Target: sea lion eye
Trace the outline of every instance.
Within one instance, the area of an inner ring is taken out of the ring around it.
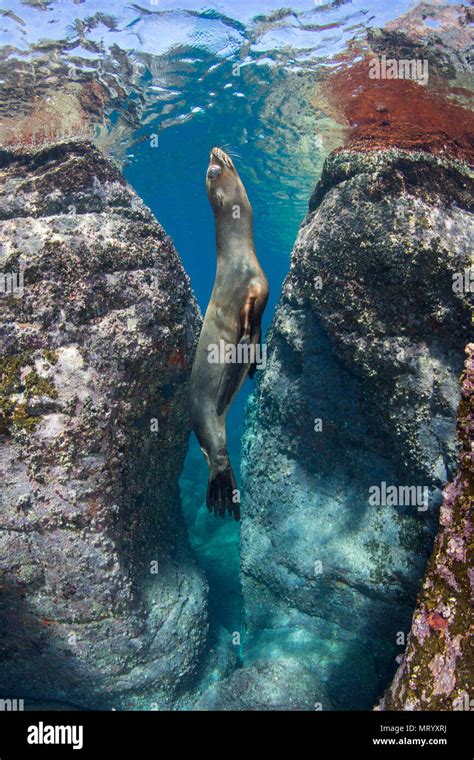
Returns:
[[[222,169],[219,165],[215,164],[212,164],[209,168],[207,174],[208,178],[213,179],[220,175],[222,171]]]

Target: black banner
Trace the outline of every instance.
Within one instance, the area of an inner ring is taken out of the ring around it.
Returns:
[[[331,758],[331,754],[360,752],[362,756],[381,757],[452,758],[456,760],[472,760],[472,715],[468,712],[393,713],[385,712],[288,712],[284,713],[208,712],[82,712],[78,711],[34,712],[0,712],[0,760],[16,760],[23,757],[98,758],[120,756],[143,757],[150,753],[156,756],[173,753],[179,756],[188,751],[196,755],[230,751],[255,752],[255,738],[264,743],[266,754],[274,748],[282,753],[290,740],[296,753],[305,745],[316,758],[324,747],[324,758]]]

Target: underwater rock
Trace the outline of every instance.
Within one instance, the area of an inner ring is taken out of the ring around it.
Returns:
[[[470,344],[465,351],[468,355],[461,381],[462,398],[459,408],[457,428],[461,449],[459,470],[453,482],[447,484],[444,490],[440,516],[440,528],[419,595],[417,608],[414,614],[406,650],[391,685],[376,710],[472,710],[472,683],[473,661],[470,625],[471,619],[471,602],[474,583],[474,576],[472,568],[472,502],[474,491],[474,474],[471,448],[474,414],[474,344]]]
[[[301,227],[293,254],[292,272],[286,289],[304,293],[346,367],[364,384],[362,391],[397,462],[407,476],[422,475],[428,485],[431,481],[441,487],[452,472],[455,462],[455,421],[459,392],[457,380],[470,324],[470,280],[474,175],[469,166],[423,154],[394,151],[365,153],[343,151],[330,158],[310,202],[310,213]]]
[[[3,482],[0,527],[0,653],[0,679],[3,698],[24,698],[27,706],[60,702],[85,708],[139,708],[153,700],[160,708],[174,706],[176,698],[193,682],[207,637],[207,585],[189,547],[181,510],[178,481],[186,449],[189,428],[186,407],[186,388],[200,317],[188,280],[171,240],[114,166],[91,144],[72,141],[21,152],[0,150],[1,195],[0,218],[1,266],[4,273],[17,274],[8,281],[9,292],[0,294],[3,317],[2,329],[1,460]]]
[[[345,149],[364,151],[396,149],[418,151],[466,162],[472,166],[474,162],[472,96],[470,13],[467,7],[459,6],[450,10],[454,17],[439,18],[439,26],[433,29],[426,28],[422,38],[411,30],[404,32],[399,29],[369,29],[367,35],[365,55],[327,77],[315,93],[315,103],[346,127]],[[419,16],[431,15],[428,9],[418,5]]]
[[[474,158],[472,135],[474,128],[474,114],[418,82],[402,79],[370,79],[370,59],[366,59],[335,76],[330,82],[331,99],[350,127],[345,147],[352,150],[369,150],[394,148],[420,151],[468,162],[472,165]],[[371,60],[382,60],[380,56]]]
[[[303,652],[314,665],[319,662],[319,674],[334,708],[369,709],[393,674],[395,657],[405,643],[419,583],[432,548],[442,487],[456,469],[455,419],[459,396],[458,378],[470,323],[466,274],[470,266],[473,175],[466,164],[427,153],[393,149],[368,152],[341,150],[329,156],[293,249],[291,265],[268,338],[268,364],[249,403],[243,451],[242,577],[247,634],[243,652],[246,666],[263,657]],[[288,690],[298,687],[288,679]]]
[[[288,658],[284,661],[276,660],[260,660],[247,667],[238,669],[227,678],[216,683],[207,690],[197,702],[193,709],[198,710],[249,711],[302,711],[321,710],[323,701],[326,709],[330,709],[328,700],[313,674],[306,670],[296,658]],[[288,679],[293,687],[288,691]]]

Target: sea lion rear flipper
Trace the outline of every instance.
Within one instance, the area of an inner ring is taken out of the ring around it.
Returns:
[[[207,491],[206,504],[210,512],[213,511],[216,516],[224,517],[226,509],[229,514],[234,516],[234,519],[238,521],[240,517],[240,504],[238,499],[234,501],[234,497],[237,491],[237,487],[234,475],[230,463],[226,468],[210,474]]]
[[[227,364],[222,374],[219,385],[216,406],[217,415],[220,416],[231,401],[234,394],[239,386],[242,375],[243,367],[241,363],[237,362]],[[247,336],[243,336],[238,345],[242,346],[250,344],[250,338]]]

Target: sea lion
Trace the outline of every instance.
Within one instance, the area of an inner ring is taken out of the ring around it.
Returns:
[[[248,373],[253,378],[261,335],[261,318],[268,299],[268,282],[256,257],[253,235],[253,212],[243,184],[230,157],[221,148],[212,148],[206,178],[207,195],[214,213],[216,232],[217,268],[213,291],[204,319],[194,360],[190,381],[189,403],[192,426],[210,469],[206,501],[209,511],[224,518],[226,510],[238,520],[241,515],[237,488],[226,446],[226,414]],[[216,361],[216,346],[230,349],[226,355],[238,361],[225,361],[221,354]]]

